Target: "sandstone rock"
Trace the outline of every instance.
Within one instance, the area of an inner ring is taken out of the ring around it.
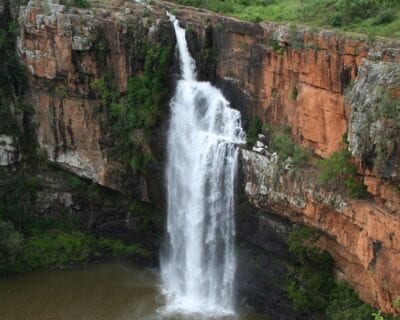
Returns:
[[[30,98],[36,111],[38,140],[41,148],[47,151],[48,158],[59,166],[80,176],[123,193],[134,194],[143,201],[161,198],[162,192],[153,193],[156,187],[150,186],[150,182],[142,177],[127,176],[126,164],[116,161],[112,150],[114,142],[110,142],[110,128],[104,127],[105,112],[102,112],[101,101],[97,100],[92,89],[92,81],[102,77],[107,69],[114,75],[116,86],[121,94],[127,90],[128,79],[136,70],[134,58],[131,53],[135,51],[136,41],[131,41],[133,34],[135,39],[147,39],[151,28],[153,40],[157,42],[161,39],[161,32],[164,40],[171,33],[171,46],[173,42],[173,30],[163,10],[152,11],[151,17],[147,17],[147,26],[143,26],[144,6],[137,4],[118,1],[106,3],[102,8],[92,7],[88,10],[83,9],[67,10],[62,5],[49,3],[48,9],[39,2],[32,0],[21,11],[21,32],[18,42],[18,51],[22,62],[26,65],[30,75],[28,79]],[[149,145],[144,146],[143,141],[140,145],[145,152],[152,153]],[[152,150],[163,142],[152,144]],[[164,185],[161,181],[158,190]],[[161,166],[154,170],[163,170]]]
[[[242,159],[244,179],[244,188],[250,202],[263,210],[288,218],[292,221],[319,229],[324,233],[320,245],[331,253],[334,259],[336,266],[344,278],[352,284],[362,299],[387,312],[394,312],[392,302],[400,294],[400,232],[400,216],[389,210],[383,205],[371,200],[355,200],[345,199],[339,194],[320,187],[316,188],[312,177],[306,174],[299,177],[294,177],[279,170],[278,161],[247,150],[242,150]],[[371,181],[368,188],[374,188]],[[375,194],[379,193],[375,186]]]
[[[399,115],[397,110],[393,105],[400,96],[400,63],[377,61],[372,61],[364,59],[360,65],[358,77],[347,96],[351,109],[349,128],[349,140],[351,150],[354,156],[361,161],[361,165],[365,168],[373,169],[378,176],[389,179],[400,187],[400,130]]]

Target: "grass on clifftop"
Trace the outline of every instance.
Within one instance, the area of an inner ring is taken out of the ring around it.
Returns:
[[[217,12],[233,16],[242,19],[257,22],[265,21],[282,22],[290,22],[303,24],[318,27],[336,28],[340,30],[367,34],[370,36],[380,36],[400,38],[400,1],[394,0],[173,0],[176,2],[183,5],[205,8]]]

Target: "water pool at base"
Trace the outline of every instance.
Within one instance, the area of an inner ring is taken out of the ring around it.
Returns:
[[[174,314],[175,315],[164,314],[164,298],[161,292],[161,281],[158,271],[140,268],[131,263],[118,261],[102,264],[92,265],[84,269],[47,271],[39,271],[13,276],[0,280],[0,320],[7,320],[207,320],[211,319],[226,320],[261,320],[266,318],[245,308],[238,308],[236,316],[217,318],[210,316]]]

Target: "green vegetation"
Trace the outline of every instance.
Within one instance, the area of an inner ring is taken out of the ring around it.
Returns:
[[[0,192],[0,220],[7,221],[9,222],[20,231],[24,231],[25,226],[29,224],[32,218],[31,209],[36,198],[37,192],[41,186],[39,179],[23,172],[17,173],[8,177],[2,176],[3,181],[7,182],[2,188]]]
[[[49,268],[73,265],[81,265],[97,259],[113,257],[144,257],[148,254],[140,246],[133,244],[126,244],[119,240],[102,237],[98,239],[81,228],[79,222],[70,218],[58,219],[43,218],[41,219],[35,219],[30,225],[24,236],[13,228],[11,223],[0,222],[0,229],[1,233],[0,242],[0,275],[12,273],[29,271],[40,268]]]
[[[382,87],[377,87],[377,100],[374,102],[380,107],[377,111],[376,118],[384,118],[390,120],[397,121],[395,122],[400,122],[400,97],[393,97],[388,90]]]
[[[293,140],[290,127],[268,127],[267,125],[263,125],[259,118],[256,117],[251,119],[247,134],[247,144],[253,145],[257,142],[258,134],[263,132],[266,136],[272,151],[277,153],[284,162],[288,157],[292,157],[293,163],[296,167],[302,167],[306,166],[310,163],[311,151],[307,148],[299,145]]]
[[[158,234],[161,235],[162,233],[164,224],[163,215],[161,215],[159,210],[154,208],[153,206],[143,202],[138,201],[134,201],[129,207],[129,220],[135,220],[137,223],[139,225],[147,230],[147,232],[151,232],[156,235]]]
[[[326,159],[323,159],[318,162],[318,166],[320,170],[319,178],[321,182],[330,187],[344,191],[352,197],[359,198],[366,196],[366,189],[361,178],[357,176],[357,168],[355,164],[351,162],[352,158],[351,154],[347,149],[334,153]]]
[[[297,258],[297,262],[294,269],[291,274],[287,286],[288,295],[293,301],[295,310],[305,318],[319,320],[372,320],[373,309],[359,300],[356,294],[346,282],[335,280],[333,273],[333,260],[327,252],[319,250],[315,245],[320,236],[317,231],[310,228],[296,228],[291,233],[288,239],[288,245],[289,249]]]
[[[393,306],[396,308],[400,308],[400,296],[398,296],[393,303]]]
[[[372,315],[374,318],[374,320],[384,320],[384,318],[379,310],[378,312],[376,312],[372,313]]]
[[[67,6],[68,7],[88,8],[90,7],[90,1],[88,0],[61,0],[61,2],[60,3]]]
[[[254,145],[257,141],[259,132],[260,134],[262,130],[262,123],[259,118],[255,117],[251,119],[247,133],[247,143],[251,145]]]
[[[128,85],[128,93],[120,103],[114,103],[111,107],[111,114],[112,120],[117,120],[113,127],[113,131],[125,141],[133,129],[143,129],[148,132],[153,128],[162,115],[160,108],[162,102],[162,98],[166,96],[166,83],[170,59],[170,48],[161,46],[155,46],[143,41],[138,56],[143,57],[144,65],[142,73],[130,79]]]
[[[398,132],[400,131],[400,98],[392,96],[388,90],[382,87],[377,87],[377,97],[375,103],[376,108],[371,113],[372,118],[376,121],[384,121],[385,125],[385,130],[378,130],[376,134],[379,138],[375,138],[376,142],[374,146],[374,151],[375,155],[373,165],[375,172],[381,173],[391,156],[395,148],[395,142],[398,136]]]
[[[296,101],[299,93],[297,87],[293,86],[295,87],[292,87],[292,89],[290,93],[290,99]]]
[[[234,16],[241,19],[257,22],[264,21],[287,22],[298,23],[318,27],[324,27],[337,28],[341,30],[383,36],[400,38],[400,2],[391,0],[354,0],[350,1],[346,0],[175,0],[177,3],[192,6],[206,8],[210,10]]]
[[[262,133],[266,136],[268,144],[272,152],[276,152],[279,156],[282,164],[290,157],[293,165],[289,173],[297,173],[299,168],[301,173],[308,166],[318,170],[310,171],[310,174],[316,175],[321,183],[328,188],[344,193],[349,196],[355,198],[362,198],[367,196],[367,191],[362,179],[357,173],[357,167],[352,161],[352,157],[351,152],[345,149],[335,152],[328,157],[320,160],[316,162],[311,159],[312,151],[308,148],[298,144],[293,139],[290,127],[270,127],[263,125],[258,118],[253,118],[250,123],[248,131],[247,142],[251,145],[256,143],[258,133]],[[344,137],[344,145],[347,146],[347,138]]]
[[[275,152],[280,156],[282,160],[286,160],[289,157],[291,157],[294,165],[298,167],[302,167],[307,166],[310,162],[311,151],[309,149],[298,144],[293,140],[290,127],[275,127],[267,128],[265,127],[264,129],[267,133],[268,138],[269,136],[271,149]]]
[[[79,177],[74,175],[68,175],[66,179],[66,183],[68,187],[74,190],[81,190],[83,189],[85,185],[82,179],[82,178]]]
[[[11,17],[9,3],[5,3],[4,14],[0,16],[0,120],[0,134],[4,134],[11,135],[17,138],[20,133],[18,127],[16,114],[22,114],[26,106],[21,98],[24,93],[25,85],[25,77],[24,70],[15,54],[16,40],[18,29],[18,22],[13,20]]]
[[[2,179],[2,185],[0,189],[0,275],[18,272],[23,272],[41,268],[48,268],[79,265],[100,259],[107,259],[111,257],[146,257],[148,253],[136,244],[126,244],[120,240],[102,237],[98,238],[88,232],[84,227],[85,223],[66,214],[61,211],[53,217],[40,217],[36,215],[35,205],[38,192],[42,187],[39,179],[20,168],[19,174],[12,174],[5,171],[0,172]],[[95,185],[87,183],[84,180],[70,174],[65,174],[65,185],[72,190],[85,195],[92,204],[98,203],[115,208],[117,199],[113,195],[109,197],[107,193]]]
[[[143,144],[147,143],[152,130],[163,116],[162,106],[166,99],[168,92],[167,88],[168,72],[171,56],[171,48],[158,44],[151,44],[146,41],[142,41],[136,54],[136,60],[143,63],[143,70],[139,70],[136,76],[130,78],[128,84],[128,90],[126,96],[120,96],[110,73],[106,73],[106,76],[93,82],[92,88],[108,109],[108,123],[111,125],[111,129],[114,141],[118,141],[116,148],[116,156],[125,163],[130,163],[131,167],[134,172],[144,172],[148,164],[151,162],[152,158],[143,148]]]

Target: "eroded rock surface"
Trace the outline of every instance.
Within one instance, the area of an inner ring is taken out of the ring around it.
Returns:
[[[393,311],[392,303],[399,295],[400,281],[399,275],[400,269],[400,218],[398,211],[394,211],[387,207],[384,203],[380,204],[372,200],[356,200],[348,199],[335,192],[326,190],[323,186],[318,184],[306,174],[296,173],[290,170],[282,169],[276,157],[270,157],[246,150],[242,150],[242,157],[245,194],[250,202],[258,208],[285,217],[294,222],[311,226],[323,231],[324,236],[319,245],[328,250],[335,260],[336,266],[341,276],[352,284],[362,299],[372,303],[376,306],[387,311]]]
[[[35,108],[38,128],[38,140],[41,148],[45,150],[50,161],[82,177],[90,179],[99,184],[124,193],[134,193],[146,201],[154,200],[149,190],[158,188],[157,197],[164,184],[157,180],[158,187],[151,186],[148,179],[127,174],[125,168],[129,164],[118,161],[113,153],[113,146],[118,143],[110,140],[110,129],[106,122],[108,110],[103,108],[93,89],[93,81],[101,78],[108,74],[112,74],[118,91],[122,93],[126,92],[129,77],[139,72],[141,63],[135,55],[141,40],[158,42],[169,37],[171,47],[174,42],[172,30],[164,11],[153,11],[145,5],[134,3],[111,3],[97,8],[83,9],[69,9],[51,1],[44,2],[30,1],[21,11],[21,33],[18,43],[18,52],[29,73],[29,96]],[[150,153],[154,149],[155,159],[163,148],[161,138],[158,142],[145,146]],[[160,172],[152,176],[163,176]]]

